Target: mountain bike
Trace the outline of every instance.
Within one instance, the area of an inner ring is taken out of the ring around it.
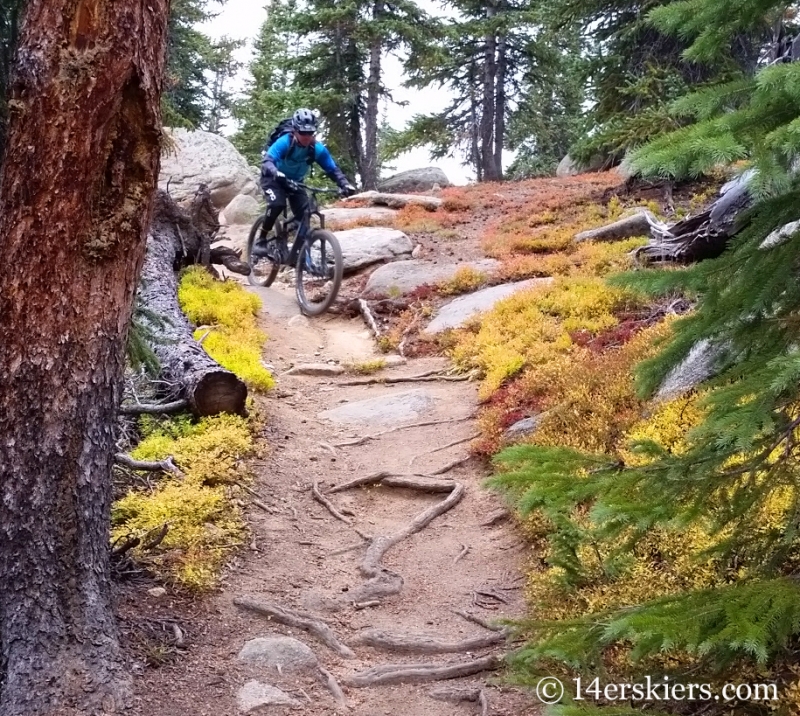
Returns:
[[[332,305],[339,291],[343,276],[343,259],[340,245],[337,239],[331,232],[324,229],[324,215],[320,212],[317,200],[317,194],[340,194],[335,190],[309,186],[298,182],[297,186],[309,193],[309,202],[303,216],[290,218],[287,207],[266,237],[268,258],[252,258],[252,247],[261,234],[261,228],[265,217],[264,213],[256,219],[249,232],[246,259],[252,268],[248,278],[251,285],[267,287],[273,283],[282,268],[294,266],[296,295],[302,312],[306,315],[320,315]],[[319,228],[311,227],[312,216],[319,219]],[[289,250],[289,240],[293,236],[293,241]]]

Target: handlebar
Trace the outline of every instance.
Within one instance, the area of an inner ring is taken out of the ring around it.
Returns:
[[[307,185],[301,182],[294,182],[298,187],[304,189],[313,193],[330,194],[339,194],[340,190],[336,189],[332,189],[320,187],[315,187]]]

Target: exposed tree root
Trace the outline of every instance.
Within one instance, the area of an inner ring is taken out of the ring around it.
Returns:
[[[364,299],[358,299],[358,303],[359,311],[364,319],[365,322],[373,333],[376,340],[380,338],[381,334],[380,330],[371,312],[367,303]]]
[[[321,666],[317,668],[320,679],[331,692],[339,707],[346,710],[348,709],[348,705],[346,699],[342,690],[334,676]]]
[[[120,406],[119,413],[125,415],[156,414],[164,414],[181,411],[188,408],[188,402],[184,399],[174,401],[160,404],[125,404]]]
[[[444,686],[429,690],[428,695],[432,698],[438,700],[456,703],[466,702],[477,702],[481,707],[481,716],[488,716],[489,710],[488,699],[485,689],[477,687],[459,687]]]
[[[472,419],[475,415],[471,414],[465,417],[440,420],[423,421],[406,425],[398,426],[370,435],[360,437],[355,439],[334,444],[333,447],[342,447],[359,445],[370,440],[376,439],[387,434],[407,429],[460,422]]]
[[[451,492],[457,483],[451,480],[439,479],[422,475],[393,474],[387,471],[380,471],[366,476],[362,476],[333,487],[326,492],[333,494],[357,487],[381,483],[383,486],[414,489],[420,491],[438,493]]]
[[[380,567],[380,562],[387,551],[402,540],[426,527],[432,520],[451,509],[462,499],[465,492],[464,485],[455,481],[431,479],[426,476],[408,475],[393,475],[385,471],[380,471],[370,475],[353,480],[328,490],[329,494],[364,485],[375,484],[412,489],[426,492],[449,493],[445,499],[424,510],[398,531],[391,535],[380,535],[372,538],[359,568],[362,575],[369,579],[366,583],[348,594],[348,602],[358,603],[377,600],[400,592],[403,585],[402,576]]]
[[[468,676],[485,671],[499,668],[502,663],[502,658],[495,656],[488,656],[469,661],[442,665],[433,663],[421,664],[390,664],[377,666],[344,679],[344,684],[358,688],[387,684],[408,683],[418,683],[437,680],[443,680]]]
[[[481,527],[487,527],[492,526],[508,519],[512,515],[506,508],[500,508],[489,515],[486,521],[480,524]]]
[[[443,374],[439,371],[430,371],[421,374],[410,376],[381,377],[336,381],[336,384],[342,386],[349,386],[414,382],[427,382],[438,381],[461,382],[469,380],[472,374],[452,376]]]
[[[374,602],[379,602],[388,597],[401,593],[404,583],[403,577],[389,570],[383,569],[374,577],[370,579],[362,586],[348,592],[347,601],[355,606],[357,604],[361,605]]]
[[[345,658],[354,658],[355,654],[349,647],[339,641],[332,629],[320,619],[284,608],[270,603],[257,601],[249,597],[238,597],[233,600],[235,605],[269,618],[284,625],[305,630],[317,638],[329,648]]]
[[[428,455],[445,450],[451,447],[453,447],[480,437],[480,433],[475,433],[467,437],[452,441],[443,446],[437,447],[427,451],[419,453],[412,457],[409,463],[409,468],[414,462],[414,461],[423,456]]]
[[[173,474],[179,477],[183,477],[184,475],[174,462],[173,456],[170,456],[163,460],[151,462],[149,461],[139,461],[124,453],[117,453],[115,456],[115,463],[132,469],[153,472],[157,472],[161,471]]]
[[[431,635],[425,634],[410,635],[393,633],[375,629],[361,631],[350,643],[369,646],[380,649],[409,653],[427,653],[427,654],[468,652],[474,650],[488,648],[504,641],[506,636],[502,633],[494,633],[470,638],[456,642],[448,642]]]
[[[354,526],[352,520],[341,513],[322,493],[319,487],[319,481],[315,480],[312,485],[312,493],[315,499],[316,500],[325,506],[332,515],[352,528],[363,539],[368,541],[372,538]]]

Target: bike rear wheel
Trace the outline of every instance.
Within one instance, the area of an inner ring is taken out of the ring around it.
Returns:
[[[330,232],[322,229],[313,229],[299,253],[296,268],[296,292],[299,305],[304,315],[319,315],[328,309],[337,297],[343,277],[343,259],[340,245],[337,238]]]
[[[252,269],[248,277],[249,284],[268,288],[274,281],[280,269],[280,264],[270,258],[252,258],[252,247],[260,234],[265,215],[263,214],[256,219],[249,232],[246,253],[246,259]],[[277,220],[275,225],[266,237],[268,241],[275,240],[282,223]]]

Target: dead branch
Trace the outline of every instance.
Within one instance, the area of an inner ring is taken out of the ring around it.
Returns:
[[[358,299],[358,304],[359,310],[367,325],[370,328],[374,335],[376,340],[380,338],[381,334],[380,330],[371,312],[367,303],[364,299]]]
[[[119,414],[128,415],[153,414],[165,414],[179,411],[188,408],[188,401],[183,399],[161,404],[146,404],[120,405]]]
[[[339,556],[346,553],[353,551],[362,547],[365,545],[365,542],[360,542],[360,543],[348,546],[332,552],[327,556]]]
[[[259,602],[249,597],[237,597],[232,601],[235,605],[269,618],[284,625],[305,630],[317,638],[329,648],[344,658],[354,658],[356,654],[348,647],[339,641],[332,629],[320,619],[265,602]]]
[[[353,602],[353,608],[356,610],[362,610],[371,607],[381,606],[381,602],[377,600],[372,601],[362,602]]]
[[[504,631],[504,627],[499,626],[492,624],[477,616],[462,610],[455,610],[454,613],[468,621],[476,624],[488,630],[498,632]]]
[[[474,650],[488,648],[504,641],[506,635],[497,632],[488,635],[478,636],[455,642],[448,642],[431,635],[425,634],[410,635],[387,632],[377,629],[371,629],[360,632],[350,643],[368,646],[375,648],[406,653],[425,653],[429,654],[470,652]]]
[[[453,423],[473,419],[474,413],[464,417],[439,420],[424,421],[395,427],[370,435],[355,439],[334,444],[333,447],[342,447],[359,445],[366,442],[396,431],[420,427]]]
[[[448,448],[453,447],[480,437],[480,433],[475,433],[467,437],[452,441],[446,445],[434,448],[425,452],[419,453],[412,457],[409,463],[409,468],[413,463],[414,461],[420,457],[448,449]]]
[[[241,482],[235,482],[236,485],[257,499],[251,500],[251,503],[270,514],[275,514],[276,510],[268,506],[259,499],[262,496],[257,492]]]
[[[398,352],[400,356],[405,357],[405,346],[408,338],[412,331],[417,328],[421,320],[422,316],[421,312],[417,312],[413,320],[405,329],[402,334],[401,340],[398,346]]]
[[[344,683],[350,686],[359,688],[385,684],[408,683],[417,683],[436,680],[443,680],[468,676],[484,671],[499,669],[503,661],[498,656],[489,656],[469,661],[443,665],[430,663],[420,664],[390,664],[377,666],[344,679]]]
[[[180,469],[175,465],[172,455],[161,461],[139,461],[124,453],[117,453],[114,459],[115,463],[127,467],[131,469],[152,472],[167,472],[180,477],[184,476]]]
[[[434,476],[443,474],[467,462],[472,459],[473,455],[468,455],[468,456],[457,459],[430,473],[429,474]]]
[[[469,553],[470,549],[470,545],[463,545],[461,550],[454,560],[452,565],[455,565]]]
[[[169,524],[165,522],[161,527],[152,529],[146,533],[141,542],[141,547],[142,551],[150,551],[156,548],[165,538],[169,531]]]
[[[333,696],[339,707],[345,710],[349,708],[346,699],[342,690],[334,676],[327,670],[320,666],[317,670],[321,680],[329,690]]]

